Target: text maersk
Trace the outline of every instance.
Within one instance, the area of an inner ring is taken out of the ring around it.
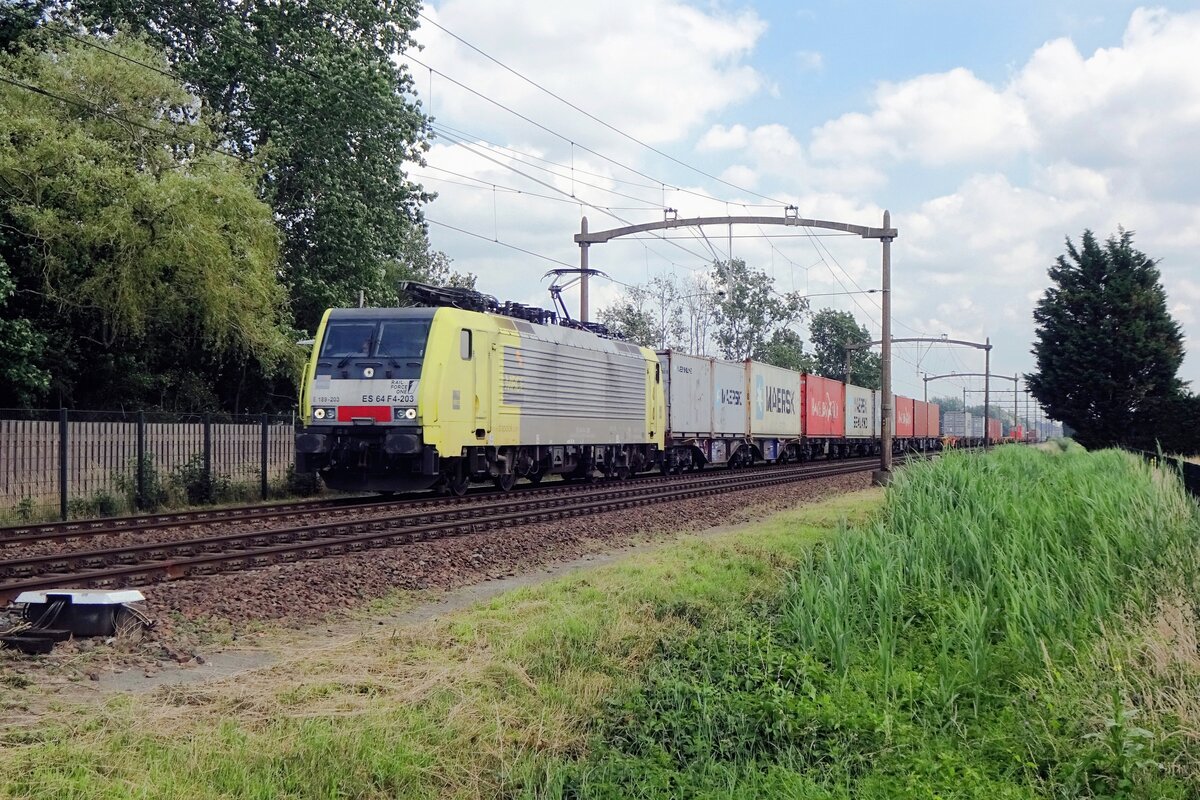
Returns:
[[[766,410],[771,413],[795,414],[795,391],[779,387],[767,386],[765,402]]]

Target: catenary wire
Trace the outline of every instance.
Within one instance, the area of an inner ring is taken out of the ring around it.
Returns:
[[[606,128],[639,145],[679,165],[740,192],[758,197],[780,205],[785,205],[779,200],[739,186],[686,163],[614,126],[569,101],[500,61],[428,17],[424,13],[417,11],[420,17],[479,54],[538,89]]]

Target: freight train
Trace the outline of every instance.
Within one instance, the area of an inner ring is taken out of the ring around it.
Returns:
[[[436,488],[461,495],[471,483],[491,482],[507,491],[521,478],[537,483],[549,475],[586,482],[600,477],[621,478],[654,470],[672,474],[718,464],[733,467],[880,453],[880,392],[753,361],[733,362],[637,346],[608,335],[602,326],[578,323],[541,309],[498,301],[478,292],[408,283],[402,288],[418,307],[330,309],[322,317],[301,384],[301,424],[296,433],[297,471],[318,474],[331,489],[388,493]],[[938,405],[896,396],[894,404],[894,451],[940,449]]]

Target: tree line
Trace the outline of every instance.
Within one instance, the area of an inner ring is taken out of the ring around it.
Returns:
[[[769,275],[746,265],[744,260],[715,261],[710,269],[682,280],[673,275],[656,277],[644,284],[626,287],[618,301],[598,312],[600,321],[630,341],[659,350],[670,349],[699,356],[716,355],[729,360],[754,359],[768,364],[842,380],[846,374],[845,346],[871,342],[869,331],[848,312],[827,309],[811,312],[809,301],[797,292],[779,293]],[[879,355],[864,349],[853,351],[850,362],[851,381],[873,390],[880,387],[881,363]],[[811,351],[805,350],[805,341],[794,327],[807,322]]]
[[[452,277],[447,257],[430,249],[420,210],[432,197],[405,176],[405,163],[420,163],[431,134],[409,74],[396,59],[411,43],[418,4],[385,0],[321,0],[315,3],[281,4],[265,0],[10,0],[0,12],[0,406],[135,407],[188,411],[285,409],[294,406],[297,371],[305,353],[296,343],[312,333],[325,307],[396,303],[396,281],[409,277],[446,283]]]

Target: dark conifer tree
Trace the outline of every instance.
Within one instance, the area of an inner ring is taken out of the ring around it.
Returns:
[[[1066,251],[1049,270],[1051,284],[1033,312],[1038,334],[1033,349],[1038,371],[1026,377],[1031,390],[1052,417],[1075,429],[1078,440],[1089,447],[1131,443],[1141,445],[1173,433],[1162,428],[1161,408],[1181,396],[1183,387],[1176,376],[1184,355],[1182,331],[1170,316],[1155,260],[1133,247],[1133,233],[1123,230],[1101,245],[1090,230],[1085,230],[1078,249],[1068,238]]]

